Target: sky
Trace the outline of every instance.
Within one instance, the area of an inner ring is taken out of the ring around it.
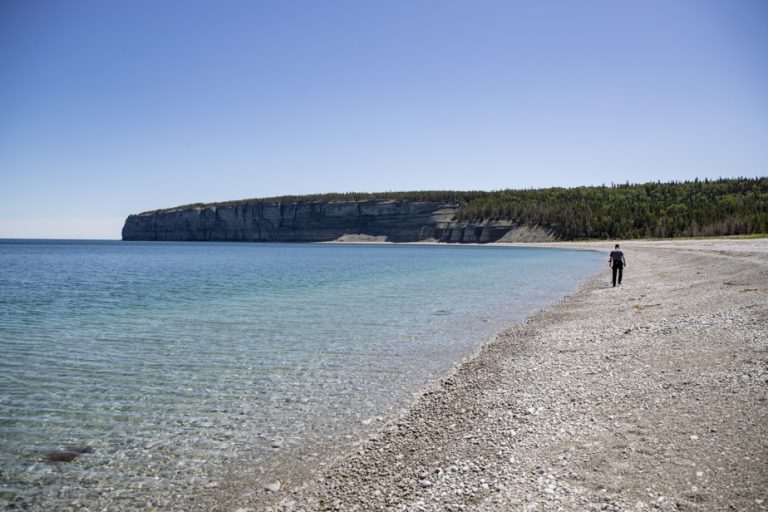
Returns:
[[[368,192],[438,189],[489,190],[768,175],[768,3],[764,0],[500,0],[272,0],[67,0],[0,0],[0,238],[117,238],[128,214],[183,204],[291,194],[357,191]]]

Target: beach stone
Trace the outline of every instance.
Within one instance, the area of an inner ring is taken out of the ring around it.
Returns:
[[[279,481],[274,481],[276,482],[268,483],[264,488],[265,490],[274,493],[280,491],[281,487],[281,482]]]

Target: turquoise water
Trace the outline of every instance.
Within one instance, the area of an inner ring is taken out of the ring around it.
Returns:
[[[62,505],[135,507],[179,505],[179,496],[190,497],[199,487],[215,491],[222,480],[285,474],[297,460],[304,466],[330,446],[341,446],[375,426],[379,418],[406,404],[416,390],[502,328],[572,291],[603,262],[598,253],[525,248],[379,245],[89,242],[81,241],[0,241],[0,505],[45,509]],[[49,463],[43,454],[71,446],[88,446],[90,450],[70,463]]]

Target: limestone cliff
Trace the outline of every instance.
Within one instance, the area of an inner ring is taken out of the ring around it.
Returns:
[[[220,241],[311,242],[364,239],[399,242],[438,241],[456,243],[483,243],[499,241],[529,241],[553,238],[551,233],[522,228],[511,221],[456,222],[452,220],[459,204],[400,200],[366,200],[362,201],[311,201],[246,203],[230,206],[215,206],[180,208],[132,215],[127,218],[122,231],[122,240],[181,241]],[[522,233],[521,228],[529,240],[516,240],[516,233]]]

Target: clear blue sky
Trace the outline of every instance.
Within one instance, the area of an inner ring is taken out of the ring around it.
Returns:
[[[129,213],[193,202],[315,192],[432,189],[500,189],[768,175],[768,3],[764,0],[523,1],[445,0],[255,1],[133,0],[1,0],[0,5],[0,237],[119,237],[122,221]]]

